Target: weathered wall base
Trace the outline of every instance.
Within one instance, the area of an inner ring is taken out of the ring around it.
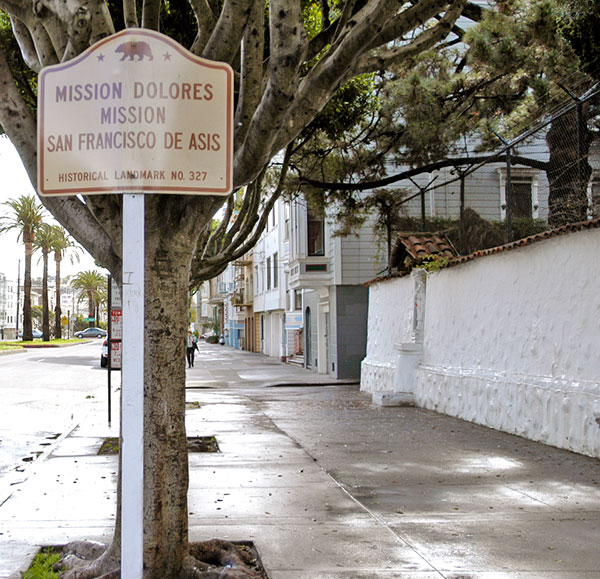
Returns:
[[[415,394],[416,405],[554,446],[571,450],[586,455],[600,457],[600,391],[597,383],[570,382],[556,378],[487,372],[454,368],[435,368],[420,366],[416,373]]]

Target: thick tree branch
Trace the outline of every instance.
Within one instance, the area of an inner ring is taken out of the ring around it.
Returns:
[[[67,32],[69,40],[65,51],[62,58],[62,62],[67,62],[79,54],[90,45],[90,41],[92,29],[92,18],[90,12],[84,7],[80,7],[68,24],[67,28]]]
[[[409,43],[379,53],[374,55],[366,55],[360,59],[356,69],[362,72],[375,72],[379,70],[383,70],[408,58],[427,50],[445,38],[452,29],[456,21],[460,16],[467,0],[455,0],[452,6],[438,22],[418,35]]]
[[[38,57],[34,43],[28,28],[27,27],[24,22],[11,15],[11,23],[15,38],[18,44],[25,63],[27,66],[35,72],[39,72],[41,70],[42,66]]]
[[[396,40],[401,42],[402,37],[411,31],[424,25],[429,20],[437,15],[449,4],[449,0],[420,0],[407,9],[397,13],[387,22],[377,37],[374,37],[370,46],[372,48],[385,45]]]
[[[142,28],[146,28],[158,31],[160,27],[160,0],[143,0],[142,9]]]
[[[259,206],[263,186],[264,170],[255,181],[250,184],[244,200],[245,209],[241,210],[246,214],[242,225],[238,230],[234,228],[228,229],[225,239],[221,244],[222,249],[217,255],[210,257],[204,256],[196,258],[193,265],[191,287],[198,287],[201,282],[214,277],[223,271],[231,260],[238,259],[250,251],[257,243],[267,224],[269,215],[276,201],[280,198],[289,168],[294,143],[290,143],[286,149],[276,188],[273,190],[259,213]]]
[[[207,0],[189,0],[197,22],[198,28],[196,37],[190,51],[197,55],[201,55],[208,41],[214,30],[217,21],[217,17],[213,11]]]
[[[269,214],[280,194],[277,190],[269,198],[262,208],[262,212],[253,232],[251,236],[244,238],[239,235],[237,241],[226,247],[217,255],[204,258],[201,262],[196,262],[192,276],[192,286],[197,287],[201,282],[211,278],[225,270],[228,263],[243,256],[255,246],[266,226]]]
[[[16,148],[31,178],[36,175],[36,124],[19,93],[3,52],[0,46],[0,93],[2,97],[0,101],[0,124],[11,141]],[[31,182],[35,184],[35,179]]]
[[[241,69],[239,95],[235,116],[235,139],[234,150],[238,149],[245,140],[252,117],[260,102],[263,77],[264,31],[264,6],[262,0],[255,0],[254,4],[242,42],[241,53]]]
[[[456,158],[450,158],[412,169],[381,179],[356,183],[346,183],[319,181],[300,175],[300,181],[325,190],[350,191],[363,191],[387,186],[419,175],[428,173],[448,167],[459,167],[467,165],[473,166],[493,162],[497,163],[506,162],[506,155],[491,154],[479,156]],[[511,165],[521,165],[545,171],[548,165],[545,161],[517,155],[511,155]]]
[[[240,48],[241,39],[244,35],[244,31],[254,5],[254,0],[225,0],[220,16],[202,53],[204,57],[212,60],[232,63]]]
[[[123,15],[126,28],[138,27],[137,8],[137,4],[136,0],[123,0]]]
[[[297,137],[301,130],[314,120],[341,85],[354,75],[358,57],[379,33],[385,24],[395,14],[395,5],[390,2],[375,3],[371,1],[355,15],[345,29],[344,34],[327,52],[323,57],[306,75],[300,83],[293,102],[289,103],[284,120],[269,153],[270,157],[286,146],[289,142]]]
[[[202,259],[213,251],[217,253],[219,249],[217,246],[219,241],[225,233],[233,214],[235,205],[235,200],[234,195],[230,195],[227,199],[225,212],[218,226],[210,235],[202,252]]]
[[[238,186],[251,181],[260,169],[266,165],[272,156],[278,129],[282,124],[291,104],[296,97],[301,67],[306,56],[308,43],[303,23],[300,3],[290,3],[283,0],[275,0],[270,3],[270,54],[266,83],[261,101],[254,114],[243,145],[236,153],[234,181]],[[292,139],[288,139],[277,150],[282,149]]]
[[[68,43],[68,38],[65,26],[56,15],[46,10],[38,19],[34,19],[33,25],[28,25],[32,34],[40,60],[43,66],[59,63],[66,50]],[[49,48],[45,48],[44,41],[46,35],[49,39],[54,52],[52,52]],[[42,28],[39,32],[37,28]]]
[[[55,21],[51,13],[44,9],[41,17],[37,17],[31,9],[22,4],[16,6],[11,2],[0,2],[0,8],[6,11],[10,16],[14,34],[19,44],[24,61],[29,64],[40,67],[50,64],[54,64],[59,62],[58,54],[62,55],[62,50],[58,52],[57,47],[64,49],[67,42],[66,37],[62,43],[56,43],[48,32],[44,23],[48,20]],[[31,69],[37,72],[36,68]]]
[[[244,234],[247,235],[251,232],[254,225],[258,219],[260,201],[263,188],[264,170],[252,184],[254,186],[248,187],[241,210],[229,229],[226,231],[222,246],[226,247],[230,245],[234,245]]]
[[[343,5],[342,12],[339,17],[336,21],[334,26],[333,34],[336,42],[342,35],[343,31],[347,25],[351,17],[354,13],[354,9],[356,4],[356,0],[347,0]]]

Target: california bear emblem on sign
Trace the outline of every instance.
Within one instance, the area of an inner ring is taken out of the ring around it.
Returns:
[[[150,60],[153,60],[153,55],[150,47],[148,43],[141,41],[132,41],[121,44],[115,49],[115,53],[122,53],[123,55],[121,61],[127,58],[132,61],[136,55],[139,61],[146,57]]]

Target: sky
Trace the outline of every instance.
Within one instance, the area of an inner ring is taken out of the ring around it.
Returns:
[[[16,198],[23,194],[35,194],[24,167],[12,143],[5,136],[0,136],[0,215],[6,215],[9,208],[3,205],[7,201],[12,198]],[[17,240],[17,232],[10,231],[0,235],[0,273],[5,274],[8,280],[16,280],[20,261],[20,272],[21,284],[23,280],[24,256],[24,245]],[[72,265],[68,257],[61,262],[61,276],[71,275],[83,270],[97,269],[91,256],[85,250],[79,252],[80,260]],[[39,254],[34,254],[32,261],[32,277],[37,278],[42,276],[42,262]],[[53,258],[50,263],[50,276],[54,271],[54,263]],[[56,223],[48,214],[47,223]]]

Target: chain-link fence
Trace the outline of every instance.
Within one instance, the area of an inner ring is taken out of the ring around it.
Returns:
[[[435,164],[430,172],[410,177],[398,184],[404,189],[403,210],[408,222],[400,227],[417,231],[451,231],[458,250],[463,254],[508,242],[555,227],[600,217],[600,137],[594,129],[600,107],[600,87],[596,85],[580,97],[570,93],[568,101],[537,124],[510,141],[498,134],[499,149],[489,154],[477,153],[478,143],[473,142],[464,147],[461,154]]]

